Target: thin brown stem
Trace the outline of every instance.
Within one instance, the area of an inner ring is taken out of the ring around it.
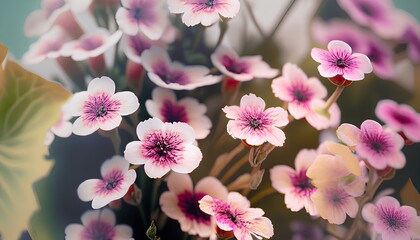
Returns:
[[[221,181],[225,183],[231,176],[235,173],[244,165],[250,160],[247,159],[249,159],[248,155],[246,155],[243,157],[238,161],[230,168],[229,169],[224,175],[221,179]]]
[[[241,152],[244,148],[244,145],[241,141],[235,148],[230,151],[226,157],[221,163],[217,164],[215,164],[211,170],[209,175],[211,176],[215,176],[215,177],[228,165],[231,160]]]
[[[259,201],[272,194],[276,192],[276,190],[272,187],[270,186],[260,191],[250,198],[251,204],[254,204]]]

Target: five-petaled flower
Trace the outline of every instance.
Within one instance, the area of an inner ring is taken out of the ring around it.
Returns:
[[[274,235],[272,222],[267,217],[263,217],[264,211],[259,208],[250,208],[250,203],[247,198],[236,192],[230,192],[227,197],[227,200],[223,200],[212,197],[208,195],[204,196],[199,202],[200,209],[207,214],[215,216],[217,225],[221,230],[228,231],[232,231],[237,239],[244,240],[253,240],[252,235],[259,239],[264,238],[270,238]]]
[[[403,240],[417,239],[420,238],[420,218],[414,208],[409,206],[400,206],[400,203],[394,197],[386,196],[379,199],[375,204],[369,203],[364,206],[362,210],[362,217],[368,222],[373,224],[373,229],[381,235],[381,239],[386,240],[392,240],[396,239]]]
[[[72,224],[68,225],[65,229],[65,240],[95,240],[99,239],[116,240],[132,240],[135,238],[132,238],[133,232],[130,226],[124,224],[116,225],[116,219],[115,215],[111,210],[107,209],[102,209],[100,210],[89,210],[84,213],[81,217],[82,224]]]
[[[168,6],[171,13],[179,14],[183,13],[182,20],[186,26],[192,26],[196,25],[200,23],[204,26],[209,26],[217,22],[220,18],[219,13],[222,17],[229,18],[233,18],[239,12],[240,6],[239,0],[168,0]]]
[[[87,91],[80,92],[73,95],[73,96],[66,105],[67,111],[74,116],[80,116],[73,124],[73,134],[85,136],[92,133],[99,129],[108,131],[118,127],[122,120],[122,116],[132,114],[138,109],[139,105],[138,99],[133,93],[128,91],[120,92],[115,94],[115,83],[108,77],[103,77],[99,78],[95,78],[89,83]]]
[[[134,169],[129,170],[129,164],[122,156],[115,156],[104,162],[101,167],[101,174],[103,179],[90,179],[83,182],[78,187],[77,191],[79,198],[83,201],[92,201],[92,208],[97,209],[103,207],[112,201],[122,198],[127,192],[136,179],[136,173]]]
[[[359,53],[352,53],[352,48],[346,43],[342,41],[337,40],[333,40],[328,43],[328,51],[322,49],[316,48],[312,48],[311,55],[314,60],[319,63],[318,69],[321,76],[328,78],[337,85],[342,85],[347,82],[344,80],[351,81],[358,81],[364,79],[364,74],[372,72],[373,68],[371,63],[369,59],[366,55]]]
[[[196,146],[194,129],[187,124],[182,122],[170,123],[165,123],[157,118],[152,118],[139,123],[136,130],[139,141],[130,142],[125,148],[124,155],[128,162],[135,164],[144,165],[144,169],[147,175],[151,178],[159,178],[163,176],[171,170],[180,173],[190,173],[197,167],[202,159],[202,154],[200,149]]]
[[[169,191],[164,192],[160,197],[160,203],[162,211],[170,218],[178,220],[181,226],[181,229],[191,235],[198,235],[203,238],[211,236],[214,232],[214,219],[209,215],[200,210],[198,201],[202,199],[206,194],[219,199],[225,200],[228,194],[226,187],[217,179],[214,177],[208,176],[199,180],[193,189],[193,184],[190,176],[186,174],[181,174],[173,172],[168,176],[167,180]]]
[[[274,107],[265,109],[265,103],[263,99],[253,94],[243,95],[240,102],[240,106],[226,106],[222,109],[225,113],[227,118],[231,119],[227,125],[227,132],[234,138],[238,138],[246,141],[247,144],[255,146],[259,146],[265,142],[268,142],[275,146],[283,146],[286,137],[283,131],[278,128],[287,125],[289,121],[287,111],[280,107]]]

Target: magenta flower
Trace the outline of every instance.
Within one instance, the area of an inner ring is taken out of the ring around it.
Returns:
[[[178,101],[174,92],[168,89],[160,88],[155,88],[152,93],[152,100],[147,100],[145,105],[148,112],[152,117],[156,117],[160,119],[164,122],[181,122],[188,123],[193,128],[196,135],[196,139],[204,139],[210,132],[212,124],[210,118],[204,115],[207,110],[206,105],[199,103],[195,98],[189,97],[185,97]]]
[[[375,231],[380,234],[383,240],[392,240],[396,239],[401,240],[420,239],[420,218],[414,208],[409,206],[400,206],[400,203],[393,197],[386,196],[379,199],[375,204],[371,203],[367,203],[362,210],[362,216],[367,222],[372,223]]]
[[[202,211],[208,214],[216,217],[216,223],[219,228],[225,231],[232,231],[237,239],[244,240],[252,240],[254,235],[257,239],[266,238],[270,238],[274,235],[272,222],[267,217],[263,217],[264,211],[259,208],[250,208],[250,203],[248,199],[236,192],[230,192],[227,197],[227,200],[223,200],[212,197],[208,195],[204,196],[199,202],[199,206]]]
[[[383,128],[378,122],[371,120],[365,120],[361,125],[360,129],[353,125],[344,123],[337,130],[337,136],[350,147],[355,147],[356,152],[362,157],[365,158],[370,165],[377,169],[384,169],[388,166],[398,169],[400,169],[405,166],[406,161],[405,157],[401,150],[404,145],[404,141],[402,137],[392,130],[388,128]]]
[[[317,78],[308,78],[306,74],[297,66],[290,63],[286,63],[283,67],[282,73],[283,75],[273,80],[271,87],[275,96],[283,101],[288,102],[288,110],[295,119],[299,119],[303,118],[311,111],[310,106],[310,102],[314,99],[322,99],[326,97],[327,93],[326,89]]]
[[[135,164],[145,165],[144,169],[147,175],[151,178],[159,178],[163,176],[171,170],[180,173],[190,173],[197,167],[202,159],[202,155],[201,150],[195,145],[195,134],[193,128],[187,124],[182,122],[170,123],[163,123],[159,118],[152,118],[139,123],[136,130],[139,141],[130,142],[125,148],[124,155],[128,162]]]
[[[209,69],[203,66],[185,66],[177,62],[172,63],[167,52],[161,48],[153,46],[152,48],[144,51],[141,56],[143,66],[148,72],[148,76],[152,82],[161,87],[177,90],[191,90],[200,87],[214,84],[220,81],[222,77],[209,75],[210,71]]]
[[[334,40],[328,43],[328,51],[322,49],[316,48],[312,48],[311,55],[314,60],[319,63],[318,70],[322,76],[328,78],[332,78],[338,76],[350,81],[356,81],[364,79],[364,74],[372,72],[372,67],[371,63],[369,59],[366,55],[358,53],[352,53],[352,48],[346,43],[338,40]]]
[[[108,131],[118,127],[122,120],[122,116],[128,115],[134,113],[139,107],[139,103],[137,98],[133,93],[128,91],[120,92],[115,94],[115,83],[108,77],[103,77],[99,78],[95,78],[89,83],[87,91],[80,92],[73,95],[73,96],[66,105],[67,109],[72,116],[80,116],[73,124],[73,134],[84,136],[92,133],[99,129]]]
[[[308,213],[313,216],[318,214],[314,206],[310,197],[316,190],[315,186],[310,182],[312,181],[306,174],[307,170],[317,156],[317,154],[315,150],[302,149],[295,158],[295,166],[296,170],[286,165],[277,165],[270,169],[270,177],[273,188],[274,188],[281,193],[285,194],[285,204],[291,211],[295,212],[305,208]]]
[[[124,33],[131,35],[135,35],[141,32],[145,34],[148,38],[154,40],[159,39],[162,35],[167,23],[165,14],[162,14],[161,3],[163,1],[149,0],[121,0],[122,7],[119,8],[115,16],[117,23]]]
[[[287,111],[280,107],[274,107],[265,109],[265,103],[263,99],[251,93],[242,97],[240,102],[240,106],[226,106],[222,109],[225,113],[227,118],[231,119],[227,125],[227,132],[234,138],[238,138],[246,141],[247,144],[255,146],[259,146],[265,142],[268,142],[275,146],[283,146],[285,139],[285,135],[283,131],[278,128],[287,125],[289,121]]]
[[[79,198],[83,201],[92,201],[92,208],[96,209],[104,207],[112,201],[122,198],[127,192],[136,179],[136,173],[134,169],[129,170],[129,164],[122,156],[115,156],[110,159],[105,161],[101,166],[101,173],[102,179],[90,179],[83,182],[78,187],[77,191]]]
[[[398,37],[402,34],[403,27],[401,19],[395,14],[396,10],[391,1],[389,0],[339,0],[338,3],[352,18],[354,20],[360,24],[365,26],[370,27],[379,35],[385,38],[393,38]]]
[[[128,59],[129,59],[134,62],[140,64],[142,63],[141,59],[141,55],[145,50],[149,49],[153,46],[158,46],[163,47],[166,45],[163,41],[157,40],[151,40],[146,36],[142,33],[140,32],[137,34],[132,36],[128,35],[123,35],[122,39],[121,40],[121,45],[120,45]]]
[[[373,72],[378,76],[385,79],[390,79],[395,77],[396,73],[395,65],[393,61],[394,55],[392,48],[387,44],[376,36],[370,33],[366,32],[365,37],[365,42],[366,46],[364,51],[360,51],[368,56],[367,57],[371,60],[373,67]]]
[[[187,26],[192,26],[196,25],[200,23],[204,26],[209,26],[219,21],[220,19],[220,15],[225,18],[232,18],[238,14],[240,8],[240,4],[238,0],[168,0],[168,8],[171,13],[179,14],[183,13],[182,19],[183,23]]]
[[[178,220],[181,226],[181,230],[191,235],[198,235],[203,238],[206,238],[214,234],[214,218],[202,211],[199,206],[199,201],[206,195],[219,199],[225,200],[227,198],[228,192],[226,188],[220,181],[213,177],[208,176],[198,181],[195,187],[193,189],[193,184],[189,175],[176,173],[173,172],[168,176],[167,181],[169,190],[161,194],[160,199],[161,210],[170,218]]]
[[[399,19],[403,19],[405,28],[403,33],[401,37],[403,42],[407,43],[407,50],[409,58],[416,63],[420,63],[420,24],[417,19],[408,13],[404,11],[399,11]]]
[[[120,225],[116,225],[116,218],[114,214],[111,210],[107,209],[100,210],[91,210],[87,211],[81,216],[81,220],[83,225],[79,224],[72,224],[68,225],[65,229],[65,240],[94,240],[98,239],[117,240],[132,240],[135,238],[132,238],[133,232],[130,226],[124,224]]]
[[[278,70],[270,67],[267,63],[263,61],[261,55],[255,56],[251,56],[239,57],[236,52],[232,49],[225,47],[221,46],[211,55],[211,59],[214,66],[225,75],[230,77],[238,81],[248,81],[254,78],[272,78],[278,74]]]
[[[415,111],[411,106],[404,104],[398,105],[395,101],[388,99],[379,101],[377,105],[375,110],[376,116],[386,124],[390,128],[397,132],[402,132],[405,137],[414,142],[420,142],[420,114]]]

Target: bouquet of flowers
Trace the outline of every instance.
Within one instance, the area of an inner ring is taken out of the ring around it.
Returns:
[[[6,59],[7,47],[0,45],[0,59],[4,63],[0,69],[0,239],[82,240],[181,239],[420,239],[419,151],[420,133],[420,94],[420,23],[406,11],[395,7],[390,0],[280,1],[224,0],[42,0],[42,6],[26,18],[24,31],[27,36],[38,37],[23,56],[20,64]]]

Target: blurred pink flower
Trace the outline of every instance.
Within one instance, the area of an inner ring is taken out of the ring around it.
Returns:
[[[407,43],[407,50],[409,58],[416,63],[420,63],[420,24],[418,20],[414,17],[408,13],[404,11],[399,11],[399,19],[403,19],[405,28],[403,33],[401,37],[403,42]]]
[[[178,220],[181,226],[182,231],[186,232],[191,235],[198,235],[203,238],[209,237],[214,234],[214,220],[212,217],[200,210],[198,201],[206,195],[219,199],[224,200],[227,198],[228,192],[225,186],[216,178],[208,176],[199,180],[193,189],[193,184],[189,175],[172,172],[168,177],[167,180],[169,191],[164,192],[160,197],[160,203],[162,211],[170,218]]]
[[[101,173],[102,179],[92,179],[86,180],[79,185],[77,191],[79,198],[83,201],[92,201],[92,208],[96,209],[104,207],[112,201],[122,198],[127,192],[136,179],[136,173],[134,169],[129,170],[129,164],[122,156],[114,156],[110,159],[105,161],[101,166]]]
[[[98,239],[121,240],[132,240],[135,238],[132,238],[133,232],[130,226],[124,224],[116,225],[116,218],[114,214],[111,210],[107,209],[100,210],[88,210],[81,216],[81,220],[83,225],[79,224],[72,224],[68,225],[65,229],[65,240],[93,240]]]
[[[420,142],[420,114],[415,111],[411,106],[404,104],[398,104],[394,101],[389,99],[385,99],[378,102],[375,111],[376,116],[381,120],[389,127],[395,131],[403,133],[405,137],[414,142]]]
[[[316,48],[312,48],[311,55],[314,60],[319,63],[318,69],[321,76],[328,78],[332,78],[338,76],[350,81],[356,81],[364,79],[364,74],[372,72],[372,67],[371,63],[369,59],[366,55],[358,53],[352,53],[352,49],[347,43],[337,40],[333,40],[328,43],[328,51],[322,49]]]
[[[191,90],[200,87],[214,84],[220,81],[222,77],[209,75],[210,71],[207,67],[201,66],[185,66],[178,62],[172,62],[167,52],[163,49],[153,46],[153,47],[143,52],[141,56],[143,66],[148,72],[148,76],[152,82],[161,87],[177,90]]]
[[[327,129],[327,128],[336,127],[339,125],[341,117],[341,113],[340,108],[339,108],[337,103],[333,103],[329,109],[328,108],[328,112],[329,116],[327,116],[318,112],[318,109],[322,109],[326,104],[326,101],[319,99],[314,98],[310,103],[310,111],[308,111],[305,117],[306,121],[313,127],[318,130]]]
[[[208,195],[204,196],[199,202],[199,206],[202,211],[208,214],[216,217],[216,223],[219,228],[225,231],[232,231],[237,239],[244,240],[252,240],[254,235],[257,239],[266,238],[270,238],[274,235],[272,222],[267,217],[263,217],[264,211],[259,208],[250,208],[250,203],[247,198],[236,192],[230,192],[227,197],[227,200],[223,200],[212,197]]]
[[[386,196],[379,199],[375,204],[371,203],[367,203],[362,210],[362,216],[367,222],[372,223],[375,231],[381,235],[381,239],[386,240],[392,240],[396,239],[403,240],[417,239],[420,238],[420,217],[418,216],[415,208],[408,206],[400,206],[400,203],[393,197]]]
[[[314,150],[302,149],[295,158],[295,166],[296,170],[286,165],[277,165],[270,169],[270,177],[273,188],[274,188],[281,193],[285,194],[285,204],[291,211],[295,212],[305,208],[308,213],[313,216],[318,214],[310,197],[316,190],[315,186],[312,185],[311,180],[306,174],[307,170],[317,156],[317,152]]]
[[[159,39],[162,35],[167,23],[165,14],[162,14],[163,9],[161,5],[162,1],[152,0],[121,0],[122,5],[118,10],[115,17],[117,23],[123,32],[129,35],[135,35],[141,32],[145,34],[148,38],[154,40]]]
[[[160,88],[158,87],[153,90],[152,95],[152,99],[145,102],[145,105],[148,112],[152,117],[156,117],[160,119],[164,122],[184,122],[189,124],[194,130],[197,139],[205,139],[210,132],[212,124],[210,118],[204,115],[207,110],[207,106],[199,103],[197,99],[190,97],[185,97],[178,101],[174,92],[168,89]]]
[[[220,19],[219,13],[223,18],[232,18],[238,14],[240,8],[240,4],[238,0],[168,0],[168,8],[171,13],[179,14],[183,13],[182,20],[187,27],[196,25],[200,23],[204,26],[209,26],[219,21]]]
[[[237,53],[233,49],[227,48],[229,47],[219,46],[211,56],[211,60],[214,66],[225,75],[230,77],[238,81],[248,81],[254,78],[272,78],[278,74],[278,70],[270,67],[267,63],[263,61],[261,55],[253,56],[249,56],[239,57]]]
[[[392,130],[388,128],[383,128],[378,122],[371,120],[365,120],[361,125],[360,129],[351,124],[343,123],[337,130],[337,136],[350,147],[355,147],[357,154],[366,159],[369,164],[375,168],[380,170],[384,169],[388,166],[398,169],[403,168],[406,162],[405,155],[400,151],[404,145],[404,139]]]
[[[89,83],[87,91],[80,92],[73,95],[73,96],[66,105],[67,111],[73,116],[80,116],[73,124],[73,134],[84,136],[92,133],[99,129],[107,131],[111,130],[119,126],[123,116],[134,113],[139,107],[139,103],[137,98],[133,93],[128,91],[120,92],[115,94],[115,84],[113,80],[108,77],[103,77],[99,78],[95,78]]]
[[[190,173],[198,166],[203,157],[200,149],[195,144],[195,134],[193,128],[187,124],[182,122],[172,123],[163,123],[159,118],[152,118],[139,123],[136,130],[139,141],[135,141],[128,143],[124,152],[125,158],[132,164],[145,165],[144,169],[147,175],[151,178],[159,178],[163,176],[171,170],[180,173]]]
[[[69,9],[69,7],[64,0],[41,0],[41,9],[36,10],[28,15],[25,21],[24,28],[24,32],[26,36],[31,37],[40,35],[44,33],[50,29],[54,22],[58,17],[62,13]]]
[[[283,67],[282,73],[283,75],[273,80],[271,87],[275,96],[281,100],[288,102],[288,110],[292,116],[296,119],[300,119],[305,117],[311,111],[310,106],[310,102],[314,99],[321,99],[325,98],[327,94],[327,90],[318,79],[313,77],[308,79],[307,75],[297,66],[295,64],[287,63]]]
[[[222,109],[225,113],[227,118],[231,119],[227,125],[227,132],[234,138],[238,138],[246,141],[247,144],[255,146],[259,146],[265,142],[268,142],[275,146],[283,146],[284,142],[286,138],[284,132],[279,128],[287,125],[289,121],[287,111],[280,107],[274,107],[265,109],[265,103],[263,99],[251,93],[242,97],[240,102],[240,106],[226,106]]]

